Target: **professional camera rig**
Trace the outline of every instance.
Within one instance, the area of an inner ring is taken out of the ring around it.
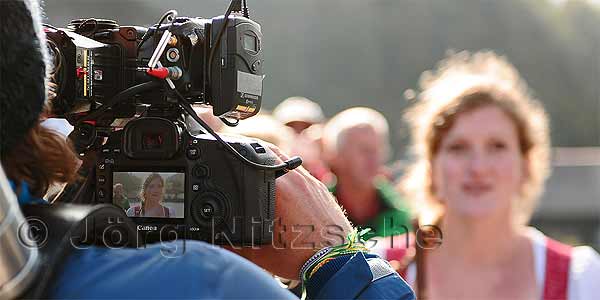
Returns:
[[[98,19],[73,20],[64,30],[45,25],[48,45],[54,64],[50,73],[56,95],[52,103],[54,115],[65,117],[75,128],[70,136],[78,153],[96,153],[96,166],[87,176],[95,196],[78,203],[111,203],[122,206],[149,242],[176,236],[214,242],[247,245],[269,243],[272,239],[272,224],[274,217],[275,179],[301,164],[300,158],[296,157],[277,165],[277,157],[257,140],[237,137],[220,137],[198,117],[191,104],[207,104],[213,106],[213,113],[228,125],[235,126],[239,120],[253,116],[259,111],[262,97],[263,61],[261,25],[249,19],[246,1],[232,0],[226,14],[210,19],[180,17],[172,10],[163,15],[157,25],[147,28],[136,26],[120,26],[114,21]],[[144,206],[151,192],[146,192],[147,185],[152,187],[151,175],[162,188],[162,209],[152,211]],[[205,134],[193,135],[187,130],[186,117],[190,117],[205,129]],[[127,190],[119,201],[113,189],[118,183]],[[131,197],[132,189],[141,193],[133,199],[123,200]],[[119,120],[130,119],[123,129]],[[166,196],[170,196],[170,206],[166,204]]]

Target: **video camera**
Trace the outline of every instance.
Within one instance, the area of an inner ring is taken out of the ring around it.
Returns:
[[[212,242],[247,245],[271,243],[275,198],[275,179],[302,164],[298,157],[276,165],[277,158],[266,146],[255,140],[238,137],[221,137],[203,122],[192,109],[192,104],[207,104],[213,106],[213,114],[232,127],[240,120],[253,116],[261,109],[263,69],[262,35],[260,25],[249,19],[246,1],[232,0],[226,14],[210,19],[179,17],[175,11],[166,12],[157,24],[149,28],[137,26],[120,26],[114,21],[98,19],[73,20],[64,30],[45,25],[48,46],[54,65],[50,72],[50,80],[54,85],[53,115],[65,117],[75,128],[70,137],[79,153],[94,152],[97,157],[95,169],[90,174],[95,195],[88,203],[111,203],[123,208],[150,242],[165,239],[164,233]],[[187,128],[186,117],[192,118],[206,130],[202,135],[192,135]],[[130,119],[122,129],[119,124],[122,119]]]

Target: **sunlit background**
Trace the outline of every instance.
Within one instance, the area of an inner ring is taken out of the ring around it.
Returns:
[[[264,35],[265,67],[267,76],[264,85],[263,109],[271,109],[286,97],[298,95],[310,98],[321,104],[328,117],[341,110],[356,105],[369,106],[382,112],[390,121],[395,160],[411,159],[407,150],[408,136],[406,125],[400,120],[403,109],[410,104],[410,90],[416,88],[420,74],[433,66],[449,49],[464,50],[491,49],[508,57],[519,69],[538,98],[542,100],[551,117],[554,152],[554,168],[543,200],[532,222],[550,236],[572,244],[590,244],[600,249],[600,0],[576,1],[568,0],[333,0],[248,0],[251,16],[261,24]],[[228,5],[226,0],[117,1],[53,0],[45,3],[46,21],[61,28],[74,18],[93,17],[113,19],[122,25],[152,25],[168,9],[177,9],[180,16],[212,17],[224,13]]]

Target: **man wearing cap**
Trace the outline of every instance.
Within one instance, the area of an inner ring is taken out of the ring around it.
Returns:
[[[306,129],[315,124],[319,124],[325,121],[322,109],[318,104],[304,97],[290,97],[281,102],[273,111],[273,116],[283,124],[292,128],[293,128],[296,133],[299,134]]]
[[[302,157],[303,161],[303,166],[315,177],[323,182],[328,182],[332,175],[323,158],[321,138],[323,128],[322,124],[325,120],[321,107],[316,103],[304,97],[290,97],[285,100],[276,107],[273,112],[273,117],[283,124],[293,129],[296,134],[294,138],[294,142],[290,146],[290,154]]]

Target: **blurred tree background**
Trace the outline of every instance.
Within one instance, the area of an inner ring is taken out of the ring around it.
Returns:
[[[125,192],[126,197],[132,200],[137,199],[143,183],[143,179],[133,173],[127,172],[115,172],[113,179],[113,185],[118,183],[122,184]]]
[[[522,73],[537,97],[545,103],[553,124],[553,146],[600,146],[600,9],[590,0],[452,0],[301,0],[248,0],[251,16],[263,26],[266,79],[264,85],[263,109],[271,109],[288,96],[301,95],[319,101],[328,117],[347,107],[359,105],[372,107],[384,113],[390,122],[396,158],[405,157],[408,134],[401,118],[402,110],[411,102],[403,97],[406,89],[416,89],[420,73],[434,67],[435,62],[443,58],[448,49],[463,50],[492,49],[508,57]],[[55,0],[46,2],[47,22],[62,28],[71,18],[96,17],[115,19],[122,25],[151,25],[168,9],[177,9],[180,15],[210,17],[223,14],[229,2],[225,0],[206,0],[200,1],[178,0],[165,1],[149,0],[107,1]]]

